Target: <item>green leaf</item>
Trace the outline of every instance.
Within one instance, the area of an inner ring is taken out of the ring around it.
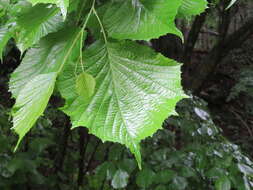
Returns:
[[[179,176],[175,176],[177,177],[173,178],[173,183],[170,185],[174,188],[171,189],[184,190],[187,186],[188,184],[186,178]]]
[[[120,0],[116,1],[112,1],[106,8],[105,14],[103,16],[103,23],[109,36],[113,38],[120,39],[146,40],[149,40],[153,38],[157,38],[168,33],[174,34],[179,36],[179,37],[183,38],[182,34],[176,27],[174,21],[177,14],[178,9],[181,4],[181,0],[175,0],[171,1],[167,0]]]
[[[84,98],[84,100],[89,100],[92,96],[94,93],[96,82],[93,76],[87,73],[83,72],[84,73],[79,74],[76,79],[76,89],[78,94]]]
[[[156,187],[155,190],[167,190],[166,186],[164,185],[160,185]]]
[[[196,176],[194,169],[190,167],[185,166],[181,168],[183,169],[180,170],[180,175],[187,178],[190,177]]]
[[[67,9],[69,5],[69,0],[27,0],[30,2],[34,5],[41,3],[43,3],[48,4],[46,3],[56,4],[61,10],[62,14],[65,20],[67,13]]]
[[[23,14],[18,18],[17,23],[20,28],[20,32],[18,35],[17,44],[22,53],[23,52],[34,44],[38,42],[41,38],[45,36],[49,33],[55,32],[59,30],[63,25],[63,22],[58,8],[54,7],[49,8],[48,5],[40,4],[29,9]]]
[[[42,115],[48,103],[50,97],[53,92],[55,82],[57,74],[58,73],[52,72],[54,73],[45,74],[41,74],[37,76],[27,83],[24,87],[20,92],[17,98],[13,109],[18,110],[13,113],[13,128],[15,132],[19,135],[19,139],[17,145],[15,149],[16,149],[22,139],[35,123],[38,118]]]
[[[4,49],[8,42],[11,38],[13,34],[13,30],[14,32],[13,28],[11,28],[6,25],[6,26],[1,27],[0,30],[0,61],[2,58],[2,56]]]
[[[172,180],[175,175],[175,172],[171,170],[170,170],[166,169],[168,170],[163,170],[158,172],[155,177],[154,182],[155,180],[155,183],[159,184],[163,184],[167,183],[171,180]]]
[[[229,177],[224,176],[220,178],[215,182],[215,189],[218,190],[230,190],[231,188],[231,183],[229,179],[227,178]]]
[[[198,15],[203,12],[204,12],[207,7],[208,9],[208,4],[207,0],[182,0],[182,4],[179,9],[178,14],[177,16],[180,17],[189,18],[187,17]]]
[[[137,166],[137,165],[134,159],[122,159],[124,160],[120,160],[118,164],[117,164],[119,168],[129,173],[132,173]]]
[[[11,77],[9,88],[13,96],[17,98],[14,107],[14,116],[13,120],[14,126],[13,128],[19,136],[19,140],[16,148],[24,136],[31,128],[35,123],[38,118],[43,112],[53,91],[56,77],[66,62],[74,58],[74,55],[79,53],[80,37],[80,29],[76,28],[69,28],[56,33],[51,34],[41,40],[37,47],[30,49],[26,54],[21,64],[14,72]]]
[[[138,172],[136,179],[136,184],[140,187],[144,188],[148,188],[151,184],[152,186],[152,184],[154,180],[155,174],[152,170],[148,168],[144,168],[144,169]]]
[[[118,142],[127,146],[135,155],[140,167],[141,158],[139,150],[139,142],[143,139],[151,135],[162,127],[163,120],[170,115],[175,113],[175,106],[178,101],[185,97],[180,84],[180,64],[159,54],[156,53],[148,47],[142,46],[134,42],[123,41],[119,42],[109,42],[105,44],[101,42],[97,42],[89,47],[85,52],[84,56],[84,60],[86,72],[92,75],[96,80],[96,86],[94,94],[89,102],[84,102],[80,96],[75,92],[75,64],[69,65],[59,77],[58,88],[62,95],[66,100],[66,105],[63,111],[71,117],[73,128],[80,126],[87,126],[90,132],[105,141],[109,141]]]
[[[58,72],[69,59],[72,55],[79,51],[80,39],[80,29],[76,28],[69,27],[68,29],[64,29],[56,33],[53,33],[42,39],[38,45],[28,51],[19,67],[13,72],[11,76],[9,88],[15,98],[16,97],[25,84],[38,75],[53,72]]]
[[[113,188],[118,189],[123,188],[127,186],[129,176],[128,173],[120,169],[118,170],[117,170],[113,178],[111,183],[113,187]]]
[[[233,6],[236,2],[238,0],[231,0],[229,5],[228,5],[226,9],[228,9]]]

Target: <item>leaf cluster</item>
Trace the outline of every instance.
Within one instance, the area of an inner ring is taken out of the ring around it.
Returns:
[[[186,18],[202,13],[207,7],[207,0],[175,0],[171,1],[161,0],[152,1],[146,0],[107,0],[103,1],[89,0],[22,0],[18,1],[6,0],[1,13],[2,25],[0,29],[0,54],[2,55],[4,48],[10,39],[14,40],[23,57],[22,61],[18,68],[12,73],[9,86],[11,92],[16,101],[12,111],[13,121],[13,130],[20,136],[16,148],[17,148],[22,139],[33,126],[44,111],[53,92],[59,92],[65,100],[65,105],[62,109],[71,119],[73,127],[86,126],[90,132],[104,141],[118,142],[127,146],[135,156],[140,166],[141,159],[139,147],[140,141],[151,135],[160,128],[165,118],[169,115],[176,114],[175,109],[176,103],[183,98],[187,97],[182,90],[180,64],[155,52],[151,48],[138,44],[135,40],[143,40],[148,41],[168,33],[176,35],[183,40],[183,36],[174,23],[176,18]],[[86,43],[90,38],[92,38],[92,43]]]

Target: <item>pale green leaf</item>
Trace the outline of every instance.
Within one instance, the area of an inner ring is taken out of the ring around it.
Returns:
[[[68,29],[64,29],[56,33],[53,33],[42,39],[38,45],[28,50],[22,62],[18,68],[13,72],[11,76],[9,88],[15,98],[26,83],[29,82],[33,78],[40,74],[48,73],[53,72],[58,72],[62,67],[62,65],[66,63],[69,59],[69,57],[79,51],[80,39],[80,29],[71,27]]]
[[[103,16],[103,23],[109,36],[113,38],[120,39],[148,40],[153,38],[157,38],[168,33],[177,35],[182,38],[182,34],[176,27],[174,21],[177,14],[178,9],[181,4],[181,0],[172,0],[174,1],[166,0],[119,0],[117,1],[113,1],[105,8],[106,10]]]
[[[73,127],[84,126],[89,127],[89,132],[99,137],[104,141],[109,141],[118,142],[127,146],[135,155],[139,164],[141,161],[139,149],[139,142],[143,139],[151,135],[161,128],[164,119],[175,112],[175,106],[178,101],[185,97],[181,87],[180,80],[181,71],[180,70],[181,65],[174,61],[156,53],[148,47],[142,46],[136,43],[123,41],[115,43],[109,42],[105,44],[101,42],[97,42],[89,47],[85,52],[84,59],[84,64],[86,72],[92,75],[96,80],[96,86],[94,94],[88,103],[84,101],[76,92],[75,87],[75,64],[68,65],[59,77],[58,84],[58,88],[65,99],[67,103],[64,110],[71,118]]]
[[[41,3],[43,3],[48,4],[46,3],[56,4],[61,10],[63,17],[66,18],[67,13],[67,9],[69,6],[69,0],[27,0],[30,2],[34,5]]]
[[[230,3],[226,9],[229,9],[231,7],[235,4],[237,0],[231,0]]]
[[[24,86],[17,97],[16,102],[14,106],[15,111],[16,110],[13,114],[13,128],[15,132],[19,135],[19,139],[16,148],[20,142],[25,135],[31,128],[35,123],[38,118],[42,115],[48,103],[50,97],[53,91],[57,73],[53,72],[51,73],[38,75],[35,77]]]
[[[38,118],[43,112],[53,91],[56,77],[62,69],[65,63],[73,58],[78,56],[80,44],[80,29],[70,27],[69,29],[65,29],[57,33],[53,33],[42,39],[38,45],[27,52],[23,60],[19,66],[14,72],[11,77],[10,84],[9,86],[13,96],[16,97],[16,103],[13,110],[14,111],[13,120],[14,125],[13,129],[18,133],[19,137],[18,145],[24,136],[33,126]]]
[[[84,98],[84,100],[89,100],[90,96],[91,98],[94,92],[95,88],[95,86],[96,82],[93,76],[87,73],[83,72],[84,73],[79,74],[76,79],[76,89],[78,94]]]
[[[115,172],[117,173],[115,173],[111,183],[113,188],[118,189],[123,188],[127,186],[129,176],[127,172],[120,169]]]
[[[49,8],[48,5],[40,4],[29,9],[17,19],[17,23],[20,29],[20,33],[18,34],[17,43],[17,44],[22,53],[23,52],[28,48],[39,41],[40,39],[50,33],[58,31],[63,25],[63,21],[61,17],[60,12],[58,8],[54,7]]]
[[[179,9],[178,14],[179,17],[183,17],[187,18],[191,16],[199,15],[200,13],[204,12],[207,7],[208,4],[207,0],[182,0],[182,4]]]
[[[0,59],[2,59],[2,55],[5,47],[12,36],[13,34],[13,28],[11,28],[6,25],[6,26],[1,27],[0,30]]]
[[[215,183],[215,189],[218,190],[230,190],[231,188],[231,183],[228,177],[224,176],[222,177],[220,177]]]

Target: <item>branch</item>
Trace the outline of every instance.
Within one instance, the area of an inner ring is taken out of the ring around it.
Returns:
[[[79,134],[79,156],[78,169],[79,169],[77,183],[79,187],[83,185],[83,180],[85,172],[83,171],[84,169],[84,164],[85,158],[84,158],[87,147],[90,137],[88,133],[86,128],[82,127],[81,126],[78,130]]]
[[[98,141],[95,146],[93,151],[90,157],[87,165],[83,173],[86,174],[90,169],[92,165],[91,164],[94,158],[96,152],[99,146],[101,141]]]
[[[70,133],[70,128],[71,124],[70,123],[70,119],[68,117],[64,117],[67,118],[64,121],[64,129],[63,134],[60,145],[58,154],[56,159],[55,160],[55,173],[60,172],[58,171],[62,171],[64,161],[66,153],[67,146],[68,142],[68,138]],[[58,125],[60,125],[59,123]]]
[[[183,56],[183,62],[186,63],[190,63],[191,61],[191,56],[197,40],[202,27],[205,22],[207,14],[207,12],[205,12],[198,16],[197,15],[193,23],[190,31],[186,41],[185,44]]]
[[[253,18],[251,18],[240,28],[236,31],[228,36],[225,40],[220,40],[218,43],[203,60],[195,69],[194,67],[194,71],[196,71],[193,75],[189,80],[189,85],[185,87],[190,88],[193,92],[198,93],[204,83],[209,77],[215,69],[222,59],[224,57],[232,50],[241,46],[244,41],[250,37],[253,33]]]

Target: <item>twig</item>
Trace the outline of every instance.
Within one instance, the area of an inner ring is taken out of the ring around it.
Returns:
[[[83,180],[85,172],[82,170],[84,170],[85,154],[90,137],[87,132],[87,129],[86,129],[82,127],[80,127],[78,133],[79,131],[79,157],[80,155],[78,166],[78,170],[79,168],[77,183],[79,187],[83,185]]]

